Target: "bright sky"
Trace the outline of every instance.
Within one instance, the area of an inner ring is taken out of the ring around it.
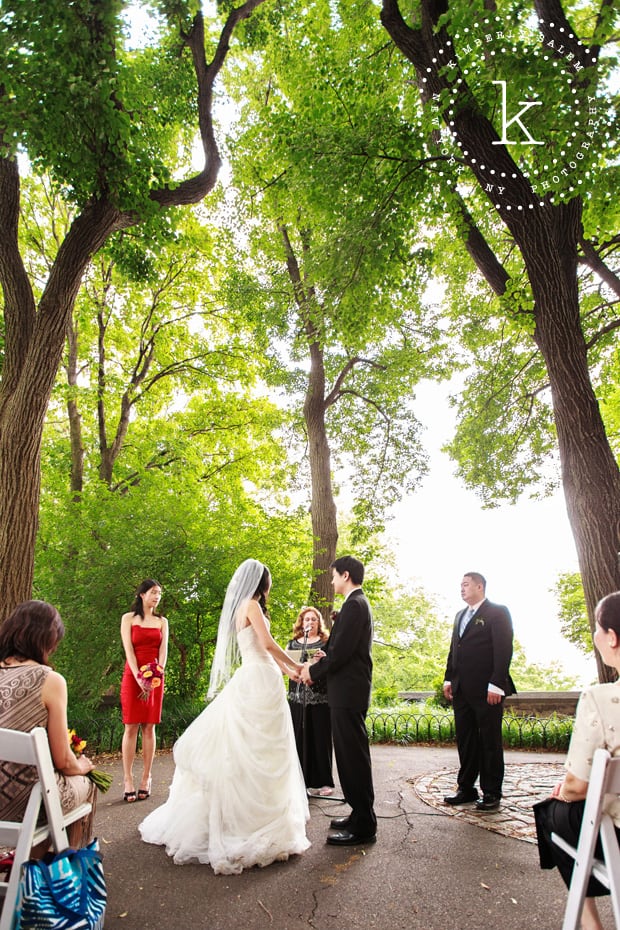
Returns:
[[[557,605],[552,591],[559,573],[578,570],[577,557],[561,491],[542,502],[526,499],[514,506],[503,506],[494,510],[483,510],[477,497],[454,476],[455,464],[439,449],[451,435],[454,414],[447,405],[445,387],[424,383],[417,389],[415,405],[417,415],[427,428],[423,441],[431,456],[429,474],[418,491],[398,505],[396,518],[388,524],[386,535],[397,556],[403,579],[411,579],[421,584],[427,593],[436,595],[447,623],[451,624],[456,610],[463,606],[460,596],[460,581],[465,571],[479,571],[487,578],[487,594],[490,600],[507,605],[511,613],[516,636],[531,661],[544,664],[557,659],[567,671],[580,676],[582,685],[596,680],[595,658],[588,659],[562,637],[557,616]]]

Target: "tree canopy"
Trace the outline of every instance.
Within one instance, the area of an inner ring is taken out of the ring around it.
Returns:
[[[345,468],[353,507],[351,541],[368,548],[388,506],[415,487],[425,467],[416,414],[415,385],[420,377],[444,377],[467,365],[457,433],[449,448],[463,477],[489,504],[552,484],[558,467],[577,547],[590,625],[598,598],[619,586],[620,477],[617,464],[618,205],[617,4],[592,0],[383,0],[381,7],[349,1],[273,5],[259,0],[204,11],[198,0],[158,0],[143,4],[6,0],[0,12],[0,48],[6,66],[0,86],[0,277],[3,298],[0,337],[0,617],[31,593],[38,531],[36,589],[56,591],[52,562],[59,557],[67,574],[99,557],[120,571],[111,553],[121,550],[132,575],[150,560],[165,569],[162,553],[183,553],[172,589],[183,592],[183,571],[214,593],[233,560],[230,549],[219,559],[218,532],[244,539],[278,531],[289,541],[291,560],[270,549],[284,576],[307,545],[305,520],[287,492],[307,442],[314,569],[305,580],[324,577],[338,540],[336,469]],[[177,640],[180,686],[204,665],[206,607],[202,602]],[[214,192],[222,161],[213,109],[226,62],[226,95],[238,117],[229,130],[226,191]],[[158,529],[160,545],[133,559],[121,534],[143,511]],[[218,581],[199,571],[198,544],[183,542],[185,530],[198,533],[211,520]],[[87,615],[85,585],[77,578],[72,616]],[[132,7],[147,14],[139,38],[128,17]],[[430,285],[438,280],[446,299],[432,301]],[[193,579],[177,605],[194,603]],[[329,584],[314,592],[324,605],[330,600]],[[183,210],[210,197],[203,210]]]
[[[165,232],[171,208],[200,202],[215,186],[221,164],[212,115],[214,85],[229,51],[232,34],[263,0],[250,0],[207,22],[197,2],[150,2],[146,7],[156,19],[138,46],[131,43],[125,15],[127,5],[119,0],[104,4],[81,0],[40,5],[34,0],[6,0],[0,12],[0,51],[5,64],[0,90],[0,280],[3,296],[2,380],[0,392],[0,609],[3,615],[29,596],[32,582],[40,483],[40,450],[42,430],[76,296],[92,257],[116,234],[140,224],[150,233],[153,248]],[[55,188],[75,212],[43,280],[33,280],[25,263],[19,236],[22,176],[30,170],[49,173]],[[203,167],[193,169],[191,147],[197,131]]]

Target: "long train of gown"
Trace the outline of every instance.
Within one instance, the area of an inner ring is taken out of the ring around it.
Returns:
[[[225,687],[191,724],[174,745],[175,771],[167,802],[147,816],[139,828],[144,842],[163,845],[178,865],[192,860],[210,864],[216,874],[235,874],[255,865],[264,866],[302,852],[310,846],[304,827],[309,815],[305,786],[298,758],[282,674],[271,656],[260,647],[252,626],[247,626],[237,634],[242,663]]]

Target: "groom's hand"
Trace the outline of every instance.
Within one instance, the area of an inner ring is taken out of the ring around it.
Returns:
[[[300,674],[301,680],[305,685],[312,685],[313,683],[312,679],[309,672],[309,663],[307,662],[302,665]]]

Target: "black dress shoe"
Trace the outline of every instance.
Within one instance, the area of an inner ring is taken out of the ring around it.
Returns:
[[[500,805],[500,796],[485,794],[482,799],[477,800],[475,806],[476,810],[483,811],[492,811],[498,809]]]
[[[347,830],[327,835],[326,844],[341,846],[349,846],[376,843],[376,834],[364,836],[353,833]]]
[[[454,796],[448,796],[444,797],[444,803],[452,806],[456,806],[469,803],[477,802],[479,797],[477,790],[475,788],[468,791],[460,789],[457,792]]]
[[[330,822],[330,828],[338,830],[348,829],[350,822],[350,816],[345,816],[347,817],[333,818]]]

